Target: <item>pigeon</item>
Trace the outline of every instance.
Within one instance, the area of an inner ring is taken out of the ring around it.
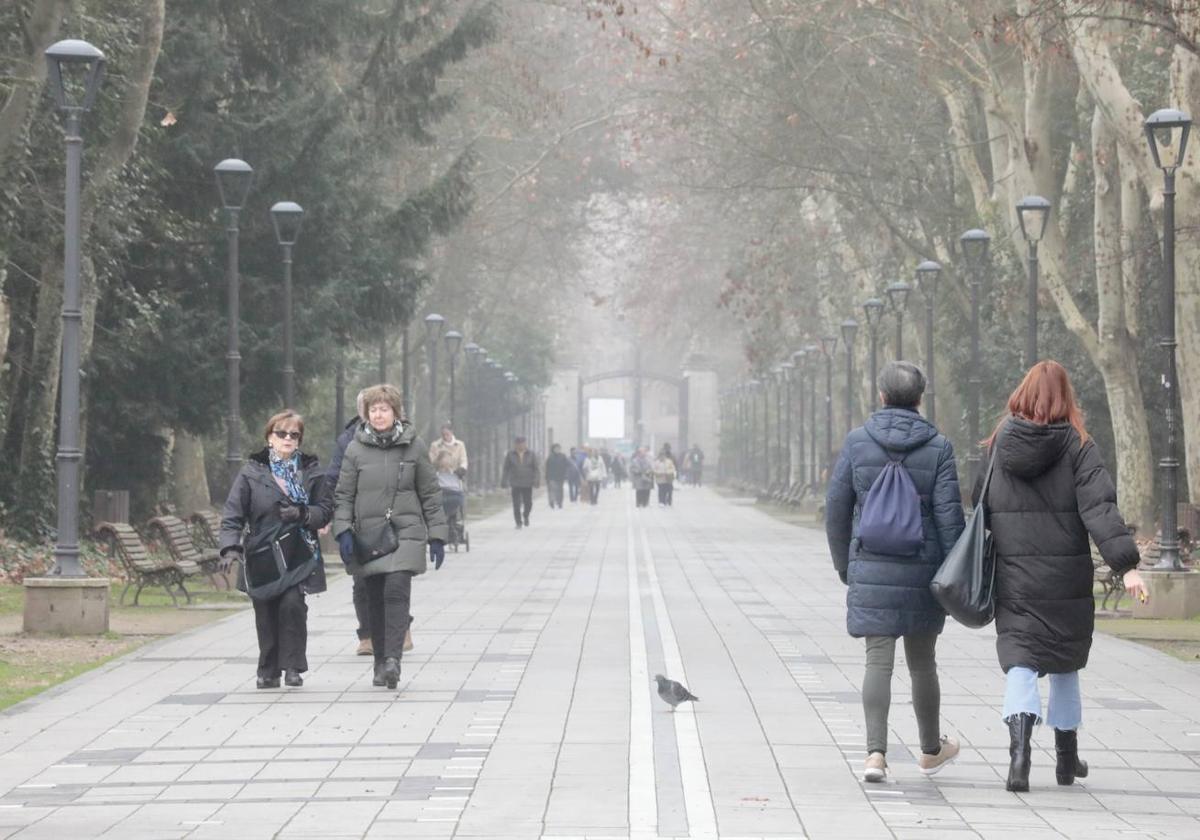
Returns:
[[[686,701],[698,701],[698,697],[694,696],[685,686],[676,681],[667,679],[664,675],[659,674],[654,676],[657,683],[659,696],[674,709],[679,704]]]

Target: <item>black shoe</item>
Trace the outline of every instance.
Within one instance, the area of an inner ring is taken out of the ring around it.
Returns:
[[[527,527],[529,526],[529,522],[528,518],[525,518],[524,521],[524,526]]]
[[[270,678],[260,677],[257,678],[256,685],[257,689],[272,689],[280,687],[280,681],[278,677]]]
[[[1086,778],[1088,774],[1088,764],[1078,758],[1077,733],[1073,730],[1061,730],[1055,729],[1055,742],[1057,762],[1056,767],[1056,778],[1059,785],[1072,785],[1076,778]]]
[[[519,522],[517,522],[515,526],[516,530],[520,530],[522,528],[522,524]]]
[[[400,665],[399,660],[393,657],[390,657],[385,660],[382,672],[387,688],[391,689],[395,689],[398,683],[400,672]]]
[[[1005,789],[1011,792],[1027,792],[1029,788],[1029,779],[1031,760],[1031,737],[1037,718],[1033,713],[1019,713],[1009,717],[1008,722],[1010,737],[1010,766]]]
[[[386,681],[383,670],[384,666],[382,662],[376,661],[374,668],[374,673],[372,683],[374,687],[385,687]]]
[[[299,687],[303,685],[303,681],[299,672],[294,669],[289,669],[285,671],[284,682],[285,685],[291,687]]]

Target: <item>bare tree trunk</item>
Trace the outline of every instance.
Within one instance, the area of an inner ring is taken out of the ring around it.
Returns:
[[[211,506],[208,481],[205,469],[204,447],[202,439],[181,429],[175,429],[173,436],[174,442],[172,454],[171,469],[170,501],[178,515],[185,517],[196,511],[205,510]]]
[[[12,153],[24,135],[34,112],[34,105],[41,94],[46,75],[46,65],[43,52],[56,38],[63,18],[72,0],[36,0],[24,25],[24,54],[11,71],[12,87],[0,110],[0,164]]]

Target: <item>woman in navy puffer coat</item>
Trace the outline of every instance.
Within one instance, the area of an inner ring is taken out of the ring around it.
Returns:
[[[930,593],[930,581],[965,527],[953,445],[917,412],[926,382],[920,369],[908,362],[889,362],[879,378],[884,407],[848,435],[829,484],[825,513],[827,537],[836,571],[847,586],[847,629],[851,636],[866,638],[867,659],[863,695],[867,726],[868,756],[864,779],[881,782],[886,775],[887,719],[896,638],[903,637],[913,688],[913,699],[921,742],[920,770],[928,775],[936,772],[957,754],[958,744],[941,736],[939,725],[940,693],[935,660],[936,639],[944,627],[945,613]],[[862,547],[857,536],[863,502],[876,479],[891,460],[897,460],[909,474],[920,498],[923,544],[915,554],[903,556],[874,553]]]

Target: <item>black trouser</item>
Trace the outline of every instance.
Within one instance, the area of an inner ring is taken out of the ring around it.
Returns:
[[[636,507],[647,507],[649,503],[650,492],[650,488],[644,489],[635,489],[636,503]]]
[[[529,487],[512,487],[511,490],[514,518],[517,525],[528,524],[530,512],[533,504],[533,488]]]
[[[547,480],[547,493],[549,501],[549,506],[552,508],[557,507],[561,509],[563,504],[564,484],[564,480]]]
[[[576,478],[574,479],[568,479],[569,498],[571,502],[576,502],[579,497],[580,481]]]
[[[589,493],[589,498],[590,504],[595,505],[598,503],[601,487],[601,481],[588,481]]]
[[[657,485],[658,493],[658,500],[659,504],[670,506],[672,504],[673,492],[673,483],[660,483]]]
[[[369,613],[367,601],[367,591],[364,577],[354,577],[352,595],[355,612],[358,623],[357,636],[360,641],[371,637]]]
[[[380,664],[387,658],[401,659],[404,639],[411,620],[410,613],[411,591],[413,571],[397,571],[370,575],[364,578],[369,611],[372,642],[376,664]]]
[[[266,601],[253,600],[256,628],[260,653],[258,664],[258,677],[275,680],[283,670],[308,671],[306,655],[307,633],[306,620],[307,610],[302,585],[298,584],[290,588],[276,598]]]
[[[702,486],[702,467],[693,467],[691,474],[692,484],[695,486]]]

